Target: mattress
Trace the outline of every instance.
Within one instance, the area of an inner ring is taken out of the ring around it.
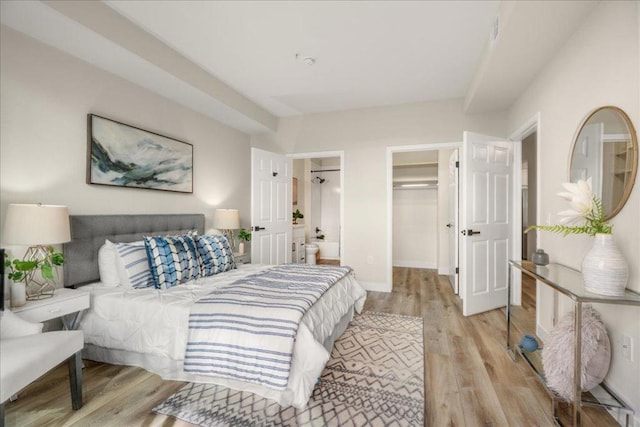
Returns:
[[[283,406],[304,407],[328,359],[333,342],[347,325],[355,311],[361,312],[367,294],[352,275],[347,275],[328,290],[307,312],[303,317],[295,339],[292,366],[286,390],[276,390],[255,384],[222,378],[184,373],[182,368],[188,335],[188,322],[191,305],[200,298],[217,288],[231,283],[248,275],[256,273],[268,267],[252,264],[242,265],[239,269],[203,278],[165,290],[150,288],[131,290],[120,287],[110,288],[95,284],[83,287],[91,292],[91,308],[83,314],[79,327],[84,331],[86,347],[84,356],[89,359],[110,363],[139,366],[159,375],[164,379],[218,384],[238,390],[249,391],[276,401]]]

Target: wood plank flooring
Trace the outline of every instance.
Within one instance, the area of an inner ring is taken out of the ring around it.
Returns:
[[[424,319],[425,367],[425,426],[553,426],[550,415],[551,399],[522,360],[512,361],[505,351],[506,328],[504,311],[500,309],[469,317],[461,316],[460,300],[453,293],[446,277],[437,275],[434,270],[394,268],[394,290],[390,293],[370,292],[364,309],[421,317]],[[21,392],[18,401],[6,403],[6,426],[191,426],[173,418],[150,413],[151,409],[179,389],[184,383],[164,380],[140,368],[117,366],[85,361],[84,380],[84,407],[78,411],[72,411],[66,368],[63,364]],[[531,332],[531,315],[535,316],[535,284],[523,283],[523,305],[514,309],[515,326],[512,334],[518,339],[524,331]],[[584,426],[618,425],[605,414],[589,407],[584,414]]]

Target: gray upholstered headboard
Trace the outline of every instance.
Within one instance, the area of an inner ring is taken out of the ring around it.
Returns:
[[[144,235],[173,234],[179,234],[192,230],[197,230],[200,234],[204,233],[205,218],[203,214],[160,214],[156,215],[82,215],[70,216],[71,241],[63,245],[63,252],[65,260],[64,269],[64,287],[76,287],[93,282],[99,281],[98,258],[98,251],[107,238],[113,242],[129,242],[141,240]]]

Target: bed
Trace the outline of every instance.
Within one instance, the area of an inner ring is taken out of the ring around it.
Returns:
[[[85,333],[84,358],[105,363],[138,366],[157,374],[164,379],[217,384],[239,390],[248,391],[273,400],[284,406],[304,407],[329,357],[333,343],[347,327],[355,311],[362,311],[366,293],[356,281],[353,274],[347,274],[326,290],[314,304],[305,312],[295,333],[288,377],[283,387],[273,387],[251,380],[247,381],[231,376],[204,375],[185,368],[185,351],[191,343],[189,337],[193,332],[190,326],[190,313],[212,292],[223,292],[270,271],[271,266],[245,264],[233,269],[161,290],[153,287],[133,288],[123,285],[104,285],[112,280],[104,277],[101,282],[98,252],[104,250],[106,240],[116,243],[139,242],[144,236],[163,235],[204,234],[204,215],[198,214],[160,215],[92,215],[70,216],[72,241],[64,245],[64,286],[89,290],[91,297],[91,308],[83,313],[78,325]]]

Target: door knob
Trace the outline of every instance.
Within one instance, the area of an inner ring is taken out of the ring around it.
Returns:
[[[462,234],[466,236],[470,236],[478,234],[480,234],[480,231],[475,231],[471,229],[466,229],[468,230],[462,230],[461,233]]]
[[[251,228],[253,229],[251,230],[255,231],[259,231],[267,229],[265,227],[255,226]]]
[[[449,228],[453,227],[453,224],[449,223],[445,225],[447,226],[445,227]]]

